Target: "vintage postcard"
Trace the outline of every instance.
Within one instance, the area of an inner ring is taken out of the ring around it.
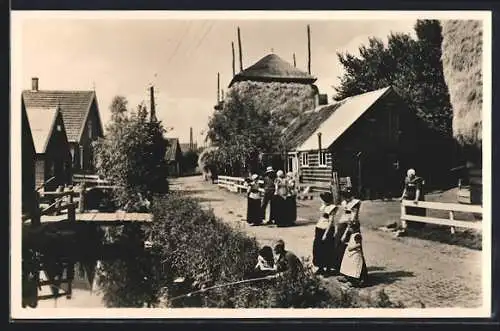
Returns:
[[[491,95],[492,13],[487,11],[251,11],[126,11],[23,11],[12,11],[11,60],[11,318],[235,318],[490,317],[491,308]]]

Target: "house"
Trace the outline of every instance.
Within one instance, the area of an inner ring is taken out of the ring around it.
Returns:
[[[167,138],[168,145],[167,146],[165,155],[165,159],[168,165],[168,175],[172,177],[179,177],[182,173],[181,165],[183,156],[180,144],[178,138]]]
[[[52,177],[56,177],[45,186],[45,191],[53,191],[60,185],[71,184],[72,180],[71,154],[64,123],[60,109],[56,107],[50,108],[43,108],[25,107],[26,113],[33,139],[36,154],[35,161],[35,182],[37,187],[41,185]]]
[[[97,99],[95,91],[57,91],[39,90],[38,85],[38,78],[32,78],[32,89],[23,91],[22,98],[24,103],[27,108],[51,108],[58,107],[62,115],[68,138],[72,160],[72,165],[74,173],[91,173],[95,172],[92,147],[92,142],[103,136],[103,129],[98,107]]]
[[[404,175],[402,169],[406,169],[405,165],[411,164],[415,146],[413,116],[396,91],[391,86],[381,89],[350,97],[333,104],[317,107],[314,111],[306,112],[291,123],[284,133],[285,140],[289,142],[287,170],[297,173],[302,183],[329,184],[335,174],[340,178],[349,177],[357,195],[364,198],[372,198],[387,194],[398,195],[401,188],[400,182]]]
[[[34,202],[35,182],[35,165],[36,155],[35,148],[26,110],[22,105],[21,110],[22,149],[22,210],[23,214],[31,211]]]

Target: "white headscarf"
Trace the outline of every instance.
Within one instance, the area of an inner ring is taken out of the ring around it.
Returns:
[[[407,174],[408,177],[413,176],[417,175],[416,174],[416,171],[413,169],[408,169]]]

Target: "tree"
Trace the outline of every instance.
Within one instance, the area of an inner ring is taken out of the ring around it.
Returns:
[[[130,206],[140,201],[140,194],[144,197],[156,193],[166,193],[168,189],[168,184],[166,180],[167,166],[164,157],[167,143],[163,137],[163,128],[161,122],[148,122],[147,117],[147,111],[141,106],[134,112],[129,112],[126,108],[127,102],[124,97],[118,96],[113,99],[111,107],[112,119],[107,128],[106,137],[97,141],[95,145],[97,169],[99,173],[116,185],[121,186],[121,190],[113,190],[114,200],[119,207],[124,207],[128,202]]]
[[[212,159],[218,168],[231,175],[241,175],[244,170],[251,170],[255,171],[258,166],[260,153],[264,153],[275,152],[278,148],[276,142],[279,141],[279,130],[272,120],[272,116],[269,110],[257,109],[252,102],[245,101],[234,91],[230,91],[226,99],[222,110],[216,110],[209,122],[209,126],[208,137],[217,148],[213,153],[214,154]]]
[[[416,115],[427,127],[447,135],[451,135],[451,123],[452,113],[448,91],[444,78],[441,61],[441,27],[438,20],[418,20],[414,26],[418,39],[414,40],[409,34],[390,34],[387,46],[379,39],[370,37],[368,46],[362,45],[359,49],[360,57],[348,53],[344,54],[338,53],[338,58],[345,70],[345,74],[341,77],[339,86],[335,87],[337,94],[334,99],[339,100],[352,96],[391,85],[395,87]]]
[[[197,167],[198,163],[198,158],[199,156],[197,151],[193,150],[189,150],[185,152],[184,151],[182,158],[182,167],[184,170],[191,171],[195,169]]]

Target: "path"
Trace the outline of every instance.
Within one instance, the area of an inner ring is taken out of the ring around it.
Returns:
[[[371,291],[383,288],[393,302],[400,300],[408,307],[420,307],[419,300],[427,307],[458,307],[469,308],[482,306],[481,289],[481,251],[413,238],[394,238],[390,234],[373,230],[363,227],[365,255],[373,284],[361,291]],[[299,202],[298,214],[300,219],[295,227],[277,228],[270,226],[251,227],[244,221],[246,210],[246,201],[241,194],[232,193],[204,181],[201,176],[180,178],[172,181],[172,189],[188,191],[206,207],[213,209],[215,214],[227,222],[253,236],[262,244],[270,244],[278,238],[283,238],[288,249],[303,257],[311,257],[315,221],[314,217],[318,202],[317,200]],[[370,215],[370,209],[374,207],[374,203],[367,203],[362,206],[365,210],[363,215]],[[325,282],[336,282],[335,277],[330,277]],[[361,223],[370,221],[361,217]]]

